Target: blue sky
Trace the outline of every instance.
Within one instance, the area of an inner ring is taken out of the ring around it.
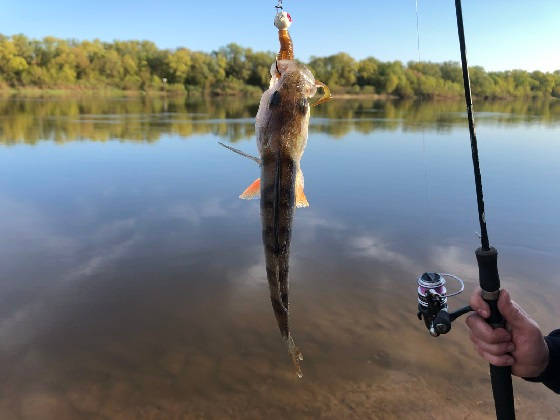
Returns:
[[[81,2],[65,0],[5,1],[0,11],[0,32],[7,35],[22,33],[35,38],[51,35],[63,38],[90,39],[98,38],[107,41],[118,39],[150,39],[163,49],[184,46],[196,50],[211,51],[232,41],[257,50],[277,50],[276,31],[272,24],[275,0],[250,0],[235,2],[222,0],[204,1],[183,0],[162,2],[138,0],[109,1],[105,0]],[[284,7],[293,15],[294,23],[291,30],[297,57],[306,61],[312,55],[322,56],[344,51],[357,58],[373,56],[383,60],[411,60],[417,57],[415,0],[360,0],[338,1],[284,0]],[[553,71],[560,68],[560,2],[556,0],[463,0],[463,4],[469,61],[473,65],[481,65],[490,70],[521,69]],[[420,18],[421,58],[432,61],[459,60],[458,45],[453,0],[419,0]]]

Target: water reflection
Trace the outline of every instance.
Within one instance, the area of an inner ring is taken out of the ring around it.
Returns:
[[[155,101],[112,101],[106,102],[75,101],[73,115],[62,102],[12,101],[13,109],[3,103],[1,131],[5,144],[23,143],[31,132],[36,147],[0,147],[0,419],[11,419],[296,418],[494,418],[487,365],[473,352],[462,322],[440,341],[430,337],[416,317],[416,275],[427,270],[456,272],[467,281],[467,294],[474,286],[477,274],[474,254],[477,224],[468,138],[460,103],[406,104],[344,101],[318,108],[303,163],[310,208],[295,212],[290,264],[293,313],[290,321],[306,357],[304,379],[295,379],[271,310],[259,220],[259,202],[238,200],[239,192],[256,177],[255,164],[217,146],[211,134],[220,126],[225,134],[248,127],[229,139],[252,136],[254,104],[174,104]],[[560,205],[556,181],[560,176],[556,104],[525,103],[479,105],[479,134],[490,237],[499,250],[502,281],[547,332],[558,326]],[[519,417],[556,419],[560,409],[558,397],[541,386],[514,379]],[[85,139],[61,147],[50,141],[58,135],[60,140]],[[187,122],[201,134],[178,135]],[[452,303],[457,307],[466,304],[466,293]],[[162,140],[146,148],[143,143],[149,138]],[[254,154],[248,142],[238,147]],[[333,141],[337,129],[347,133]],[[5,127],[15,128],[10,138]],[[124,141],[92,141],[113,138]]]
[[[53,100],[12,98],[0,100],[0,142],[7,145],[19,143],[34,144],[42,140],[53,140],[58,143],[80,140],[107,141],[111,139],[140,142],[156,142],[164,135],[173,134],[186,138],[196,135],[211,134],[233,142],[254,136],[254,118],[259,102],[230,98],[189,101],[174,99],[150,98],[110,100],[99,98],[80,98]],[[378,130],[394,130],[417,131],[429,127],[438,131],[449,131],[453,126],[464,124],[464,103],[460,101],[423,101],[334,100],[316,110],[310,128],[311,133],[324,132],[338,139],[353,131],[366,134]],[[560,101],[532,100],[518,100],[503,102],[486,102],[476,105],[477,119],[500,125],[520,124],[537,122],[541,124],[556,125],[560,120]]]

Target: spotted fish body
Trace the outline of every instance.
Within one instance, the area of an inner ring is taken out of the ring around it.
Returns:
[[[288,289],[289,256],[293,217],[297,197],[297,204],[302,207],[308,205],[303,192],[303,175],[300,168],[300,161],[307,143],[310,109],[308,98],[316,93],[315,81],[310,71],[304,66],[291,61],[279,61],[282,68],[281,77],[272,80],[271,86],[262,96],[256,123],[258,147],[261,159],[261,174],[260,183],[262,238],[265,251],[266,269],[272,305],[282,337],[286,340],[298,375],[302,377],[299,362],[302,357],[294,342],[289,330],[288,313],[289,306]]]
[[[289,328],[289,310],[288,287],[289,255],[294,211],[296,207],[310,206],[304,193],[304,178],[300,166],[300,161],[307,143],[310,114],[310,107],[308,99],[315,95],[318,87],[324,91],[322,97],[311,106],[316,106],[331,99],[330,91],[326,85],[316,80],[307,67],[294,61],[293,46],[288,30],[292,22],[292,16],[280,9],[275,18],[274,24],[278,29],[281,48],[276,61],[272,65],[270,87],[262,95],[256,119],[257,144],[260,157],[255,157],[220,142],[224,147],[259,164],[262,176],[249,185],[239,197],[243,199],[261,199],[262,238],[265,252],[266,270],[273,310],[282,336],[286,342],[298,376],[302,377],[300,362],[303,358],[295,344]]]

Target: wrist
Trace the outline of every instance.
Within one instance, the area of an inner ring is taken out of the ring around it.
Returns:
[[[542,382],[548,378],[549,374],[548,372],[550,364],[550,351],[548,342],[545,337],[542,337],[543,344],[539,352],[540,356],[535,362],[530,371],[523,375],[523,378],[531,382]]]
[[[542,340],[543,346],[542,356],[535,370],[535,375],[533,376],[537,377],[541,376],[545,371],[549,364],[550,354],[549,347],[547,342],[543,336]]]

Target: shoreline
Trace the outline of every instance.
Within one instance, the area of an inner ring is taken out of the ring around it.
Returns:
[[[0,100],[11,97],[30,98],[72,98],[87,97],[110,98],[138,98],[142,97],[165,98],[208,98],[213,99],[236,98],[258,98],[261,94],[240,91],[233,94],[223,94],[208,92],[169,91],[153,90],[123,90],[115,88],[88,89],[68,88],[36,88],[24,87],[17,88],[0,89]],[[426,97],[419,96],[401,97],[390,94],[360,93],[333,93],[332,100],[349,100],[353,99],[362,100],[396,101],[401,100],[415,100],[442,101],[463,99],[463,95],[451,96],[443,96],[437,95]],[[498,97],[482,96],[472,96],[476,100],[505,101],[520,99],[540,99],[556,101],[560,99],[553,96],[546,97],[537,95],[523,96]]]

